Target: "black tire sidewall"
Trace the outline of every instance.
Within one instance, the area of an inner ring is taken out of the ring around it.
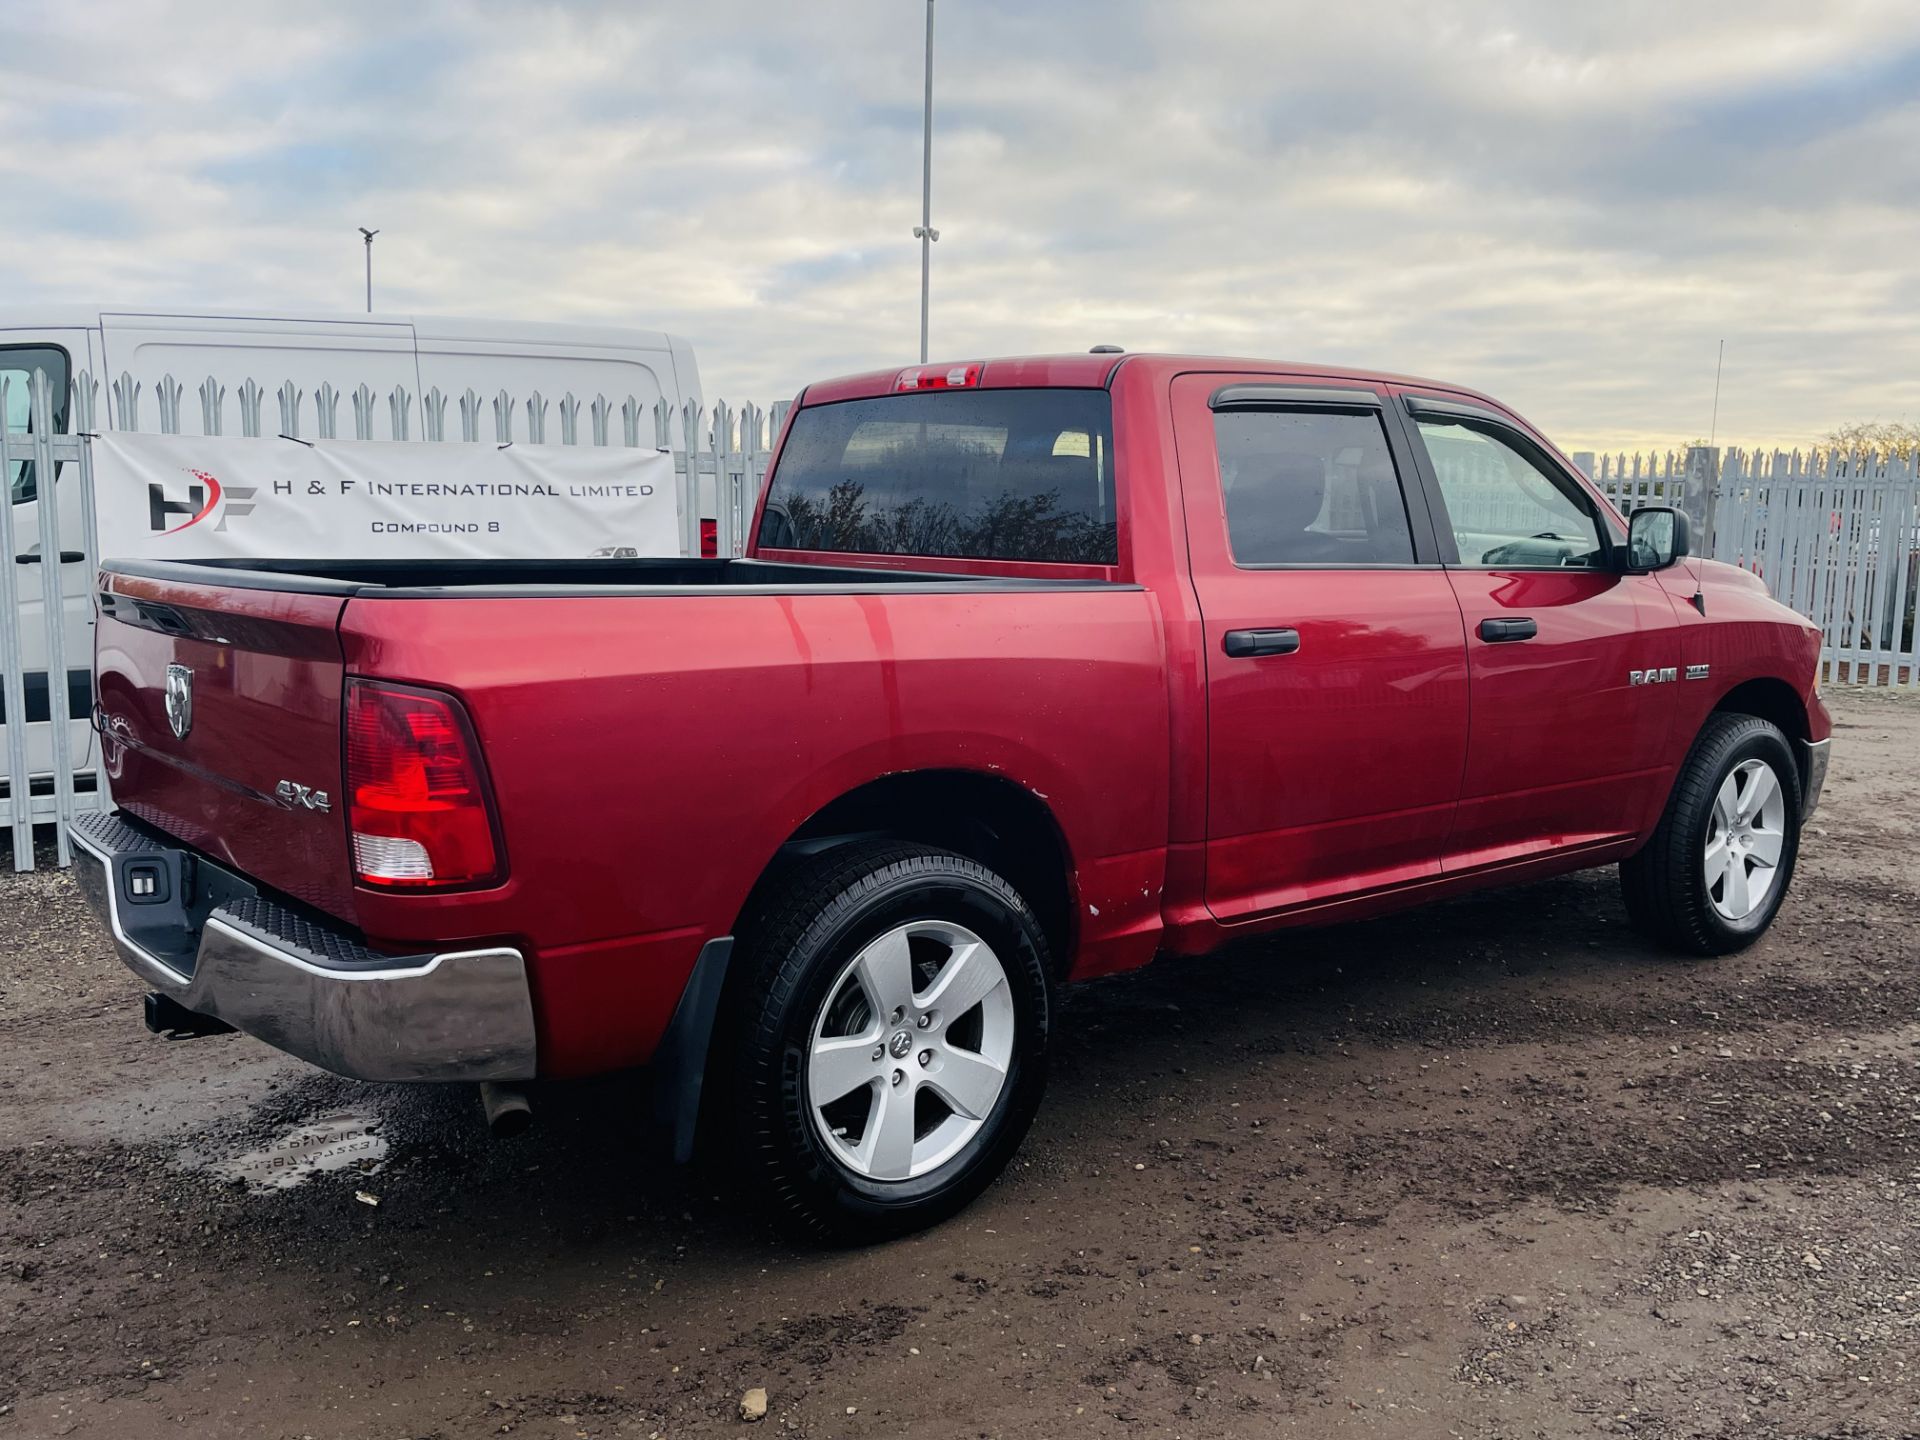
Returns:
[[[1797,764],[1787,739],[1772,725],[1756,721],[1751,729],[1717,750],[1719,754],[1699,756],[1712,764],[1704,802],[1687,815],[1674,838],[1690,861],[1691,904],[1702,923],[1723,943],[1742,946],[1766,931],[1784,902],[1798,861],[1802,789]],[[1751,758],[1766,761],[1782,790],[1786,811],[1781,856],[1773,886],[1764,904],[1739,921],[1729,920],[1714,907],[1704,866],[1704,849],[1713,818],[1713,799],[1734,769]]]
[[[1052,1005],[1043,940],[1033,916],[1005,882],[970,861],[936,852],[923,852],[912,873],[891,875],[875,885],[855,885],[828,900],[783,964],[794,982],[771,1019],[772,1044],[749,1063],[775,1066],[774,1086],[749,1088],[778,1105],[779,1115],[761,1117],[777,1146],[776,1164],[794,1169],[794,1181],[829,1204],[849,1226],[866,1221],[882,1231],[928,1223],[964,1205],[1000,1172],[1026,1132],[1042,1091]],[[1001,962],[1014,996],[1015,1041],[1006,1083],[991,1115],[958,1155],[930,1174],[906,1181],[876,1182],[857,1175],[833,1156],[816,1129],[806,1091],[805,1072],[813,1025],[830,988],[859,949],[887,931],[916,919],[948,920],[963,925],[991,946]]]

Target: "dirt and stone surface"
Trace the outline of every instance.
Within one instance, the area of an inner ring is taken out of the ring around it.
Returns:
[[[235,1437],[701,1436],[759,1431],[811,1436],[1915,1436],[1920,1418],[1920,700],[1840,694],[1832,778],[1789,903],[1768,939],[1745,954],[1706,964],[1653,955],[1628,929],[1610,870],[1342,929],[1300,934],[1068,993],[1049,1100],[1013,1171],[968,1213],[932,1233],[864,1252],[807,1252],[767,1232],[750,1203],[660,1163],[642,1141],[630,1082],[547,1090],[533,1132],[511,1143],[484,1138],[473,1092],[352,1086],[286,1060],[245,1036],[163,1043],[141,1028],[137,992],[60,873],[0,878],[0,1434]]]

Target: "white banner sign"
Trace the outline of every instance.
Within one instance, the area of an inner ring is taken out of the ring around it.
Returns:
[[[594,554],[680,555],[682,547],[673,459],[669,454],[635,448],[327,440],[316,442],[105,432],[92,442],[100,555],[104,560],[234,557],[309,559],[585,557]]]

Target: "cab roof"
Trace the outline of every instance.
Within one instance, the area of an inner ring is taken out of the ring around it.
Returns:
[[[1121,368],[1145,367],[1164,377],[1193,372],[1250,373],[1343,380],[1371,384],[1404,385],[1497,402],[1457,384],[1408,375],[1356,368],[1239,357],[1158,353],[1112,353],[1102,352],[955,360],[897,366],[839,377],[806,386],[800,398],[801,405],[816,405],[892,394],[901,375],[917,370],[933,375],[971,366],[980,367],[973,388],[1104,388]]]

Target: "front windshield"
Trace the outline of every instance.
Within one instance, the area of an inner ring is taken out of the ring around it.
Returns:
[[[35,345],[31,346],[0,346],[0,390],[4,390],[5,425],[17,441],[32,430],[30,381],[35,370],[45,371],[52,389],[53,432],[67,434],[69,421],[68,403],[71,374],[67,352],[55,346]],[[16,459],[9,464],[8,482],[10,501],[17,504],[35,499],[37,490],[33,461]]]

